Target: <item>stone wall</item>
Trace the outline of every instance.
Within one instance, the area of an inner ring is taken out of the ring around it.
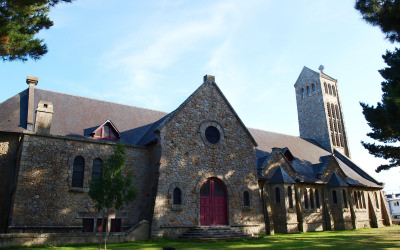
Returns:
[[[18,150],[20,135],[19,134],[0,132],[0,176],[2,177],[0,183],[0,233],[7,233],[8,222],[9,208],[11,200],[12,194],[12,189],[14,178],[14,174],[16,170],[17,166]]]
[[[50,136],[31,135],[25,135],[23,142],[18,179],[13,208],[12,220],[9,228],[11,232],[80,232],[82,228],[82,218],[99,218],[94,208],[94,204],[88,195],[89,185],[92,173],[93,160],[97,158],[104,160],[113,152],[114,143],[98,142],[91,140],[75,139]],[[110,211],[110,217],[118,217],[122,219],[122,226],[126,228],[132,226],[140,220],[151,218],[150,200],[151,196],[147,186],[150,180],[150,163],[147,149],[139,147],[127,147],[126,169],[133,169],[134,183],[138,190],[138,199],[119,211]],[[71,187],[73,165],[74,159],[78,156],[85,158],[84,179],[83,188]]]
[[[211,177],[216,177],[224,183],[227,192],[228,220],[228,225],[241,227],[246,233],[255,234],[264,232],[264,225],[262,203],[258,186],[255,165],[255,146],[248,133],[214,83],[206,83],[199,88],[183,105],[165,125],[160,132],[160,138],[162,151],[160,163],[159,180],[152,226],[152,237],[175,237],[190,228],[200,226],[200,186]],[[215,144],[209,143],[205,137],[204,130],[209,126],[217,127],[220,131],[221,137],[219,142]],[[182,206],[174,207],[171,200],[173,187],[179,187],[182,191],[183,197]],[[250,195],[250,207],[243,207],[242,193],[245,189]]]

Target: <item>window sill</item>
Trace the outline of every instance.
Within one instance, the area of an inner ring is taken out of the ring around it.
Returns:
[[[69,192],[77,193],[81,193],[88,192],[83,188],[75,187],[71,187],[69,190]]]
[[[181,204],[177,205],[179,204],[173,204],[172,206],[172,210],[175,211],[179,211],[183,210],[182,205]]]

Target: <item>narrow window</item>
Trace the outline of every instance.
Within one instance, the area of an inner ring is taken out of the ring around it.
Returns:
[[[310,88],[309,86],[305,87],[307,88],[307,96],[310,96],[311,95]]]
[[[73,166],[72,181],[72,187],[76,187],[83,188],[84,171],[84,167],[85,163],[84,158],[80,156],[77,156],[74,160]]]
[[[94,226],[94,219],[90,219],[86,218],[82,220],[82,232],[93,232]]]
[[[335,86],[332,86],[332,93],[335,97],[336,95],[336,93]]]
[[[357,193],[358,192],[354,191],[354,202],[356,206],[357,210],[359,207],[358,200]]]
[[[310,203],[311,209],[314,209],[314,194],[312,189],[310,189]]]
[[[316,89],[315,84],[312,84],[312,92],[315,93],[316,91]]]
[[[250,200],[249,193],[248,191],[244,191],[243,196],[243,205],[249,207],[250,205]]]
[[[379,202],[378,197],[376,191],[375,193],[375,197],[376,205],[377,209],[379,209]]]
[[[280,202],[280,190],[277,186],[275,189],[275,196],[276,204],[279,204]]]
[[[293,208],[293,198],[292,189],[289,185],[288,190],[288,196],[289,204],[289,208]]]
[[[362,201],[364,209],[366,208],[365,199],[363,191],[362,193]]]
[[[319,195],[318,189],[315,190],[316,203],[316,207],[319,208],[320,208],[320,204]]]
[[[329,94],[332,94],[332,88],[330,84],[328,84],[328,88]]]
[[[362,208],[363,208],[362,200],[361,193],[362,192],[358,191],[358,197],[359,207]]]
[[[334,133],[332,131],[331,135],[332,143],[335,147],[336,145],[336,143]]]
[[[338,203],[337,199],[337,195],[335,189],[334,191],[333,189],[332,194],[333,203],[336,204]]]
[[[93,160],[92,177],[92,179],[98,179],[102,178],[102,167],[101,169],[102,164],[102,160],[99,158],[95,158],[97,159]]]
[[[105,232],[107,228],[107,219],[104,219],[104,220],[100,218],[98,220],[97,218],[96,226],[97,224],[96,228],[96,232]],[[102,222],[103,220],[103,224]]]
[[[324,82],[324,85],[325,93],[328,93],[328,91],[326,82]]]
[[[328,117],[332,117],[330,106],[330,103],[327,103]]]
[[[304,198],[305,208],[308,209],[308,198],[307,189],[304,189]]]
[[[346,193],[345,190],[342,190],[343,195],[343,199],[344,207],[347,208],[348,208],[347,199]]]
[[[182,203],[181,191],[180,189],[176,187],[173,192],[173,204],[176,205],[181,205]]]
[[[302,99],[306,98],[305,97],[305,91],[303,87],[301,90]]]
[[[114,218],[116,219],[111,219],[111,225],[110,232],[121,232],[121,219],[119,218]]]
[[[332,116],[335,120],[336,118],[336,114],[334,104],[331,104],[331,108]]]

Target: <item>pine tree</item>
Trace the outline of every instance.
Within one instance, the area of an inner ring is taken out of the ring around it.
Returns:
[[[48,52],[47,47],[43,39],[33,38],[41,29],[49,29],[53,24],[48,15],[50,8],[61,2],[70,2],[73,0],[0,0],[0,54],[4,62],[5,61],[13,61],[17,60],[26,61],[29,57],[35,60],[39,59]]]
[[[137,193],[136,189],[133,185],[132,171],[123,171],[125,167],[125,160],[126,148],[120,143],[118,143],[115,148],[113,154],[101,165],[102,171],[102,178],[93,178],[90,183],[89,195],[95,203],[95,207],[97,211],[102,213],[102,226],[104,220],[108,220],[108,211],[113,208],[119,210],[123,205],[131,202],[136,199]],[[106,239],[104,239],[105,250],[106,248]],[[107,226],[105,232],[107,235]]]
[[[383,58],[388,67],[378,71],[385,80],[381,84],[383,93],[381,102],[378,102],[376,106],[360,103],[363,109],[363,113],[372,131],[366,135],[381,143],[369,143],[362,141],[362,145],[373,155],[377,157],[389,160],[389,164],[383,164],[377,167],[376,172],[400,166],[400,148],[398,145],[400,138],[400,51],[397,47],[393,52],[387,51]],[[386,38],[393,43],[400,42],[400,0],[357,0],[355,8],[360,11],[364,19],[369,23],[375,26],[379,26],[386,35]]]

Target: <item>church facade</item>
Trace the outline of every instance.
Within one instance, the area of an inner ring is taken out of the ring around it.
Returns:
[[[27,77],[29,88],[0,104],[0,232],[96,232],[106,228],[113,232],[130,230],[143,220],[150,221],[149,237],[179,237],[184,233],[198,227],[225,227],[238,228],[247,235],[350,229],[364,227],[379,227],[392,224],[382,193],[383,184],[372,178],[351,160],[346,131],[336,80],[322,72],[317,72],[304,67],[295,84],[300,133],[300,137],[286,135],[246,127],[216,84],[214,76],[206,75],[203,84],[175,110],[169,113],[54,92],[37,88],[38,78]],[[134,172],[134,183],[138,190],[138,199],[118,211],[110,211],[108,222],[102,225],[88,194],[90,179],[101,175],[101,164],[112,152],[117,140],[127,147],[126,167]]]

